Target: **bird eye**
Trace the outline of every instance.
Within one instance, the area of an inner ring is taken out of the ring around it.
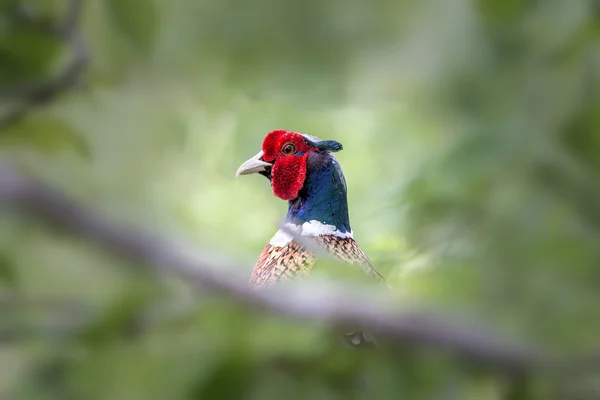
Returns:
[[[290,155],[294,153],[296,149],[295,145],[291,143],[287,143],[289,144],[284,145],[281,150],[284,155]]]

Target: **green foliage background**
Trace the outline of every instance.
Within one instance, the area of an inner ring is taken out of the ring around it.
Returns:
[[[0,119],[25,103],[26,116],[0,128],[0,154],[77,199],[119,219],[173,235],[248,265],[247,274],[287,206],[272,196],[264,177],[232,178],[239,164],[258,151],[264,134],[281,127],[343,142],[345,150],[338,154],[348,181],[350,210],[355,236],[404,301],[436,307],[443,313],[470,316],[506,336],[530,341],[556,354],[585,354],[597,351],[600,328],[600,80],[600,5],[597,1],[471,0],[281,1],[113,0],[85,2],[79,26],[91,59],[76,85],[35,108],[13,94],[25,85],[54,78],[70,62],[71,49],[43,27],[61,21],[68,2],[60,0],[5,0],[0,5]],[[35,221],[4,210],[0,214],[0,292],[6,300],[0,304],[0,393],[9,398],[163,399],[168,398],[397,398],[418,399],[597,398],[600,394],[600,376],[593,371],[561,374],[560,379],[540,371],[517,383],[491,369],[465,364],[447,353],[409,346],[367,354],[346,351],[326,326],[277,319],[212,296],[194,299],[181,282],[138,272],[94,246],[47,229]],[[139,314],[149,308],[179,309],[177,316],[138,331]],[[366,389],[357,389],[357,374],[366,379]]]

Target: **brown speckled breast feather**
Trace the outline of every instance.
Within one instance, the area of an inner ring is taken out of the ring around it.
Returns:
[[[249,284],[253,287],[267,286],[282,280],[287,280],[298,275],[307,275],[311,270],[315,261],[315,254],[293,241],[282,247],[278,247],[267,244],[259,257],[250,277]],[[317,244],[323,247],[327,252],[348,263],[360,266],[367,273],[377,279],[384,280],[381,274],[375,270],[370,260],[360,248],[355,240],[351,238],[343,238],[332,235],[313,237]]]
[[[286,280],[298,275],[305,275],[309,273],[314,263],[314,257],[312,253],[293,241],[282,247],[277,247],[268,243],[265,247],[260,255],[252,272],[249,282],[252,287],[266,286],[282,280]]]
[[[377,279],[384,281],[383,276],[376,270],[368,257],[362,250],[354,239],[350,238],[342,238],[332,235],[326,235],[315,237],[315,240],[325,249],[331,254],[348,263],[360,266],[365,272]]]

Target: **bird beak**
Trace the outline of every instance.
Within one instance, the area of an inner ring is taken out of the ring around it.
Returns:
[[[237,177],[241,175],[245,175],[262,172],[266,171],[268,167],[269,169],[273,165],[262,160],[264,153],[261,149],[261,151],[253,157],[243,163],[238,169],[235,176]]]

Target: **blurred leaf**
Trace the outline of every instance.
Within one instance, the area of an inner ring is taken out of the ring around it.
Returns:
[[[107,5],[114,24],[118,30],[122,32],[125,36],[134,46],[134,51],[138,50],[147,55],[152,51],[156,37],[159,23],[156,7],[153,1],[145,0],[108,0]]]
[[[0,147],[22,147],[34,149],[47,153],[52,153],[67,150],[75,151],[79,155],[87,159],[92,157],[91,150],[86,139],[67,122],[63,119],[46,113],[33,113],[15,125],[11,126],[3,132],[0,132]]]
[[[0,281],[13,289],[18,283],[18,275],[16,272],[14,264],[10,260],[6,254],[0,252]]]
[[[522,15],[527,8],[535,3],[531,0],[508,0],[504,1],[490,0],[478,0],[479,7],[483,14],[488,20],[489,22],[498,23],[503,23],[512,22]]]
[[[119,298],[105,312],[100,315],[80,332],[79,331],[78,337],[82,342],[91,347],[101,347],[115,341],[125,338],[135,337],[141,327],[143,312],[146,309],[153,294],[147,290],[148,288],[135,284],[130,291]]]
[[[247,390],[247,386],[252,382],[252,368],[247,361],[238,356],[229,358],[223,357],[220,361],[219,365],[215,366],[211,374],[203,381],[198,381],[196,387],[191,388],[190,398],[196,398],[200,399],[207,398],[232,398],[237,396]]]
[[[4,30],[0,29],[0,85],[4,86],[26,83],[38,82],[47,78],[51,75],[52,69],[62,52],[64,47],[59,38],[32,23],[31,25],[10,25]]]

